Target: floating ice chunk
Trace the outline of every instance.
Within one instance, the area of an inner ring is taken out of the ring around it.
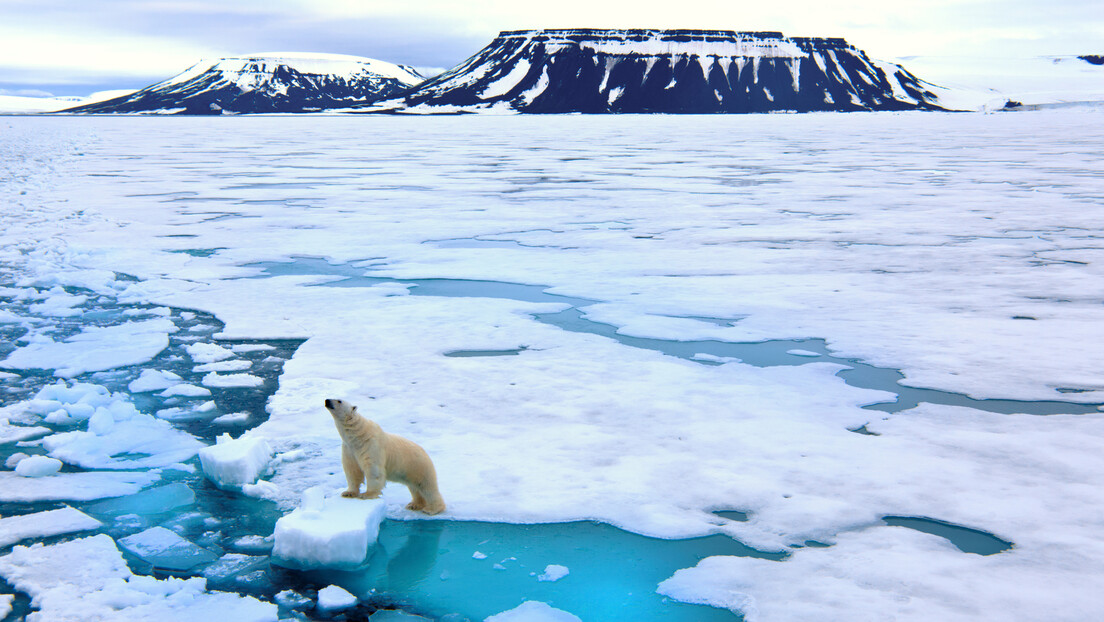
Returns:
[[[253,484],[267,469],[273,457],[273,453],[267,441],[260,437],[243,436],[235,440],[227,434],[223,434],[218,437],[216,445],[206,447],[198,452],[203,471],[207,478],[221,488],[238,488],[247,484]]]
[[[34,427],[14,425],[10,424],[8,419],[4,418],[0,418],[0,444],[14,442],[51,432],[49,428],[37,426]]]
[[[253,363],[251,361],[242,359],[228,360],[198,365],[193,368],[193,371],[197,373],[210,372],[222,372],[241,371],[251,368]]]
[[[202,384],[208,387],[223,388],[246,387],[252,387],[261,386],[264,382],[263,378],[250,374],[242,373],[221,375],[216,372],[212,372],[203,377]]]
[[[472,559],[481,560],[486,559],[487,555],[479,551],[475,551],[472,555]]]
[[[30,622],[96,620],[103,622],[127,622],[135,620],[183,620],[228,619],[237,622],[274,622],[278,619],[276,605],[229,593],[206,591],[206,580],[202,578],[157,580],[151,577],[133,575],[110,536],[101,535],[48,546],[37,544],[30,547],[17,546],[9,555],[0,558],[0,574],[17,589],[31,596],[31,605],[39,610],[27,617]]]
[[[31,305],[29,309],[33,314],[57,317],[70,317],[81,314],[82,310],[74,308],[85,303],[89,297],[84,295],[73,295],[66,292],[61,287],[55,286],[46,293],[43,302]]]
[[[184,383],[182,383],[170,387],[158,394],[163,397],[171,397],[175,396],[188,397],[205,397],[211,395],[211,391],[206,388]]]
[[[742,362],[742,359],[735,357],[729,357],[719,356],[707,353],[696,353],[690,358],[693,360],[706,361],[721,364],[733,362],[737,363]]]
[[[185,350],[196,363],[211,363],[231,358],[235,356],[234,352],[224,347],[208,343],[193,343],[185,346]]]
[[[21,452],[16,452],[8,457],[5,462],[5,467],[9,469],[14,469],[19,462],[24,459],[29,457],[29,455],[25,453]]]
[[[257,535],[247,535],[236,539],[232,544],[236,549],[249,552],[266,552],[271,551],[273,544],[273,536],[264,537]]]
[[[544,602],[532,601],[527,601],[515,608],[489,617],[483,622],[581,622],[580,618],[568,612],[554,608]]]
[[[87,507],[88,511],[95,514],[114,515],[141,515],[158,514],[180,507],[192,505],[195,501],[194,491],[188,486],[180,482],[175,482],[166,485],[121,497],[103,501]]]
[[[273,346],[265,344],[237,344],[232,346],[231,345],[231,350],[236,353],[241,353],[272,350],[277,349]]]
[[[74,382],[71,386],[64,381],[59,380],[56,384],[43,386],[30,402],[25,403],[25,408],[28,412],[44,416],[62,409],[75,419],[83,420],[88,418],[95,412],[95,408],[108,405],[117,400],[107,388],[96,384]]]
[[[818,357],[822,355],[817,352],[806,350],[798,349],[787,350],[787,354],[796,356],[809,357]]]
[[[31,456],[19,461],[15,468],[15,473],[22,477],[35,478],[51,476],[59,472],[62,466],[62,461],[44,456]]]
[[[101,522],[71,507],[66,507],[59,509],[12,517],[0,518],[0,547],[6,547],[28,538],[39,538],[81,531],[96,529],[102,526]]]
[[[203,570],[202,575],[212,581],[224,581],[239,575],[247,574],[256,570],[267,563],[267,557],[233,553],[229,553],[224,555],[215,562]]]
[[[381,499],[368,500],[337,497],[330,497],[317,504],[313,501],[304,503],[304,507],[294,510],[277,521],[274,532],[273,556],[284,565],[296,567],[350,566],[361,564],[378,537],[380,525],[386,513],[386,503]]]
[[[21,377],[17,374],[6,372],[0,372],[0,381],[20,378]],[[2,323],[2,317],[4,313],[0,312],[0,323]]]
[[[260,480],[253,484],[246,484],[241,486],[241,491],[244,495],[256,498],[272,500],[275,501],[281,498],[280,489],[277,485],[267,481]]]
[[[177,331],[175,324],[169,319],[159,318],[151,320],[132,322],[107,327],[87,326],[79,333],[60,342],[50,341],[31,343],[12,352],[5,361],[0,361],[0,367],[11,369],[54,369],[54,375],[63,378],[71,378],[88,372],[105,370],[148,362],[169,346],[168,334]]]
[[[353,594],[338,586],[331,585],[318,591],[317,605],[320,610],[325,611],[331,611],[349,608],[353,606],[358,602],[358,598]]]
[[[88,431],[95,435],[100,436],[110,433],[114,427],[115,423],[114,417],[109,409],[101,407],[95,411],[88,421]]]
[[[211,417],[209,410],[199,408],[181,407],[172,407],[170,408],[158,410],[155,415],[157,418],[172,422],[191,421],[210,419]]]
[[[5,618],[12,612],[12,603],[14,599],[14,595],[8,594],[0,594],[0,620]]]
[[[155,527],[118,540],[117,542],[130,552],[159,569],[186,571],[201,565],[216,561],[218,557],[209,551],[163,527]]]
[[[73,431],[56,434],[43,439],[43,445],[51,455],[68,463],[86,468],[121,469],[162,467],[190,459],[203,447],[202,443],[187,433],[173,427],[168,423],[147,415],[138,415],[126,421],[117,421],[109,432],[99,435],[85,431]],[[121,455],[128,457],[114,458]]]
[[[28,502],[52,500],[90,500],[134,494],[157,479],[158,475],[145,472],[131,472],[105,473],[97,472],[75,473],[60,473],[48,479],[34,479],[20,477],[13,472],[0,472],[0,501],[21,502]]]
[[[163,390],[182,383],[183,379],[178,375],[173,372],[149,369],[145,369],[138,378],[128,384],[128,388],[132,393],[158,391],[156,390]]]
[[[275,599],[278,604],[289,609],[304,609],[312,604],[311,599],[292,590],[284,590],[275,594]]]
[[[237,412],[220,416],[212,420],[212,424],[219,425],[238,425],[246,423],[250,416],[248,412]]]
[[[565,566],[554,564],[546,565],[544,572],[538,576],[538,580],[544,582],[556,582],[569,574],[569,569]]]

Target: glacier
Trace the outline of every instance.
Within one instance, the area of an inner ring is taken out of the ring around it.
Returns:
[[[258,118],[230,125],[223,119],[157,117],[158,132],[112,116],[0,119],[0,267],[0,364],[33,343],[62,343],[89,330],[147,322],[167,344],[103,366],[91,357],[62,379],[50,359],[0,375],[1,456],[58,454],[62,472],[33,479],[0,470],[3,519],[55,510],[64,502],[103,524],[88,539],[30,534],[0,553],[0,573],[18,593],[11,606],[66,620],[60,591],[126,599],[172,620],[231,604],[266,620],[315,607],[319,591],[334,584],[358,598],[354,613],[399,609],[431,619],[485,619],[533,602],[585,621],[625,610],[638,619],[849,619],[1094,618],[1101,610],[1101,468],[1101,297],[1085,284],[1100,281],[1098,111],[1064,109],[1016,114],[939,114],[587,117],[583,116]],[[332,496],[343,488],[337,433],[317,399],[345,395],[387,428],[417,441],[433,456],[450,508],[440,520],[406,512],[406,488],[386,487],[377,545],[359,567],[294,570],[267,563],[275,522],[294,511],[309,488]],[[273,454],[256,484],[224,491],[207,480],[195,455],[223,432],[265,440]],[[118,541],[156,528],[211,552],[184,580],[147,577],[158,559],[123,570]],[[1008,546],[982,555],[899,518],[971,530]],[[59,559],[93,561],[111,583],[47,571]],[[264,382],[206,384],[203,378],[247,373]],[[134,446],[115,437],[132,424],[152,443]],[[173,407],[204,417],[155,419]],[[876,384],[847,379],[856,372],[888,377]]]

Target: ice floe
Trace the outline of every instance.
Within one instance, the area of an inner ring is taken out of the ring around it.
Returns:
[[[0,362],[0,367],[14,370],[49,369],[54,370],[54,375],[63,378],[72,378],[88,372],[105,370],[147,362],[169,346],[169,334],[177,330],[174,323],[167,319],[152,319],[105,327],[89,326],[77,334],[60,341],[45,338],[16,349],[4,360]]]
[[[489,617],[483,622],[581,622],[580,618],[570,613],[553,607],[544,602],[532,601],[527,601],[513,609]]]
[[[321,490],[311,489],[305,492],[302,505],[277,521],[274,534],[273,557],[282,563],[300,567],[354,566],[363,562],[377,539],[380,525],[386,513],[386,503],[381,499],[360,499],[335,496],[323,497]]]
[[[0,548],[9,546],[25,539],[50,536],[97,529],[102,526],[101,522],[78,510],[68,507],[23,515],[0,518]]]
[[[324,612],[330,612],[348,608],[354,605],[358,602],[358,598],[346,590],[336,585],[330,585],[318,591],[318,598],[317,603],[318,609]]]
[[[59,500],[84,501],[133,494],[159,479],[161,475],[143,471],[124,471],[120,472],[93,472],[61,473],[45,478],[27,478],[21,477],[12,472],[0,472],[0,501],[27,502]]]
[[[32,604],[37,610],[27,616],[28,622],[75,622],[94,619],[103,621],[162,620],[167,622],[226,617],[241,622],[275,622],[278,618],[276,605],[226,592],[207,592],[204,578],[158,580],[152,577],[133,575],[112,539],[105,534],[87,538],[47,546],[36,544],[29,547],[18,546],[9,554],[0,558],[0,575],[17,589],[30,595]]]
[[[44,456],[31,456],[19,461],[16,465],[14,470],[16,474],[22,477],[33,478],[47,477],[58,473],[63,465],[62,461],[52,458]]]
[[[217,439],[217,444],[199,450],[199,456],[204,474],[220,488],[239,488],[244,485],[252,484],[266,472],[273,457],[273,453],[266,439],[250,436],[244,436],[234,439],[227,434],[222,434]]]

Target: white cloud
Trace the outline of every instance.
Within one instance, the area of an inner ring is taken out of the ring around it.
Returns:
[[[25,83],[71,82],[78,76],[86,76],[90,81],[105,77],[167,77],[185,69],[203,57],[219,55],[219,51],[190,42],[150,35],[112,33],[99,31],[60,31],[41,28],[21,28],[0,24],[0,81],[17,79]]]

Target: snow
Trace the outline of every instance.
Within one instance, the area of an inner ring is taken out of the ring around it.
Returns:
[[[349,608],[358,602],[357,597],[339,586],[334,585],[330,585],[318,591],[318,598],[317,605],[320,610],[326,612]]]
[[[232,350],[215,344],[207,343],[197,343],[184,346],[186,351],[196,363],[205,364],[221,361],[235,357],[236,355]]]
[[[256,387],[264,384],[264,379],[255,375],[243,373],[220,374],[217,372],[211,372],[204,376],[202,382],[205,386],[217,388],[246,387]]]
[[[212,420],[212,424],[219,425],[237,425],[245,423],[249,418],[250,416],[248,412],[237,412],[219,416]]]
[[[321,490],[312,489],[305,492],[302,506],[279,519],[275,525],[273,557],[282,563],[300,567],[354,566],[363,562],[378,536],[380,525],[385,515],[386,505],[382,499],[353,499],[336,496],[320,498]]]
[[[62,468],[62,461],[44,456],[31,456],[19,461],[15,468],[15,473],[22,477],[32,478],[47,477],[55,474]]]
[[[546,603],[535,601],[527,601],[513,609],[489,617],[483,622],[580,622],[580,618],[567,612],[552,607]]]
[[[0,362],[1,368],[18,370],[41,369],[53,369],[56,376],[63,378],[71,378],[92,371],[99,371],[137,364],[149,361],[168,346],[168,334],[176,331],[175,325],[169,319],[152,319],[138,322],[128,322],[120,325],[104,327],[91,326],[84,328],[81,332],[62,341],[55,341],[47,337],[16,349],[4,360]]]
[[[278,66],[286,66],[300,73],[311,75],[330,75],[350,80],[369,75],[395,79],[411,86],[423,81],[423,77],[407,67],[380,60],[355,56],[335,54],[289,52],[266,52],[233,57],[228,57],[200,61],[180,74],[146,88],[151,90],[169,87],[193,80],[206,73],[218,74],[220,78],[235,84],[244,90],[252,90],[264,85]]]
[[[202,443],[188,433],[174,428],[170,423],[136,411],[131,403],[120,396],[110,407],[98,407],[94,414],[103,416],[110,424],[103,423],[95,427],[90,419],[88,431],[76,430],[54,434],[43,438],[42,443],[51,456],[70,464],[86,468],[107,469],[124,469],[164,467],[187,460],[192,457],[203,447]]]
[[[227,434],[222,434],[217,439],[217,444],[204,448],[198,452],[204,475],[221,488],[234,488],[253,483],[266,472],[273,457],[273,453],[266,439],[249,436],[243,436],[234,440]]]
[[[0,618],[6,618],[12,610],[12,603],[14,599],[14,595],[8,594],[0,594]]]
[[[143,369],[139,377],[129,382],[127,387],[131,393],[143,393],[149,391],[158,391],[175,387],[185,380],[171,371],[164,371],[157,369]]]
[[[31,595],[31,605],[39,610],[27,615],[27,622],[75,622],[83,620],[124,621],[144,619],[151,620],[178,621],[222,617],[244,622],[276,622],[277,606],[254,598],[219,592],[208,592],[203,578],[161,580],[132,574],[112,539],[105,534],[91,537],[49,546],[38,544],[29,547],[17,546],[10,554],[0,558],[0,574],[15,588]]]
[[[0,444],[3,444],[15,442],[49,433],[51,429],[39,426],[32,426],[12,425],[7,418],[0,418]]]
[[[181,396],[186,397],[205,397],[211,395],[211,391],[206,388],[185,383],[178,383],[158,393],[163,397]]]
[[[4,114],[17,113],[42,113],[55,112],[72,107],[106,100],[130,94],[134,90],[122,89],[96,92],[88,96],[40,96],[0,95],[0,113]]]
[[[97,529],[103,525],[99,521],[73,508],[67,506],[60,509],[4,518],[0,517],[0,548],[4,548],[28,538],[37,538]]]
[[[39,279],[129,274],[137,280],[110,281],[122,300],[204,310],[224,322],[217,339],[303,338],[251,435],[300,458],[277,463],[264,491],[286,511],[313,485],[330,492],[342,486],[339,439],[320,399],[344,395],[387,430],[423,444],[436,464],[451,519],[530,523],[594,519],[645,535],[681,537],[721,533],[776,552],[815,538],[831,547],[798,549],[781,562],[718,558],[663,588],[679,598],[731,608],[752,598],[763,618],[796,619],[815,605],[818,618],[853,619],[867,589],[873,613],[913,620],[964,617],[1009,619],[1051,608],[1091,620],[1104,604],[1090,583],[1102,581],[1101,414],[1034,416],[929,404],[896,414],[861,408],[887,394],[847,385],[838,365],[816,362],[762,368],[722,357],[711,366],[533,319],[567,304],[484,295],[428,296],[423,281],[406,296],[385,296],[367,286],[449,278],[474,291],[480,279],[551,287],[553,293],[601,301],[582,312],[613,327],[622,338],[748,342],[817,338],[835,355],[902,371],[906,384],[988,398],[1104,403],[1101,298],[1089,285],[1102,278],[1096,205],[1104,193],[1099,112],[1062,109],[1012,114],[909,114],[670,117],[521,117],[253,118],[227,126],[226,119],[155,119],[156,133],[125,119],[12,117],[0,135],[3,196],[15,207],[0,214],[0,258],[20,271],[11,288],[29,295]],[[131,494],[161,477],[152,473],[64,473],[34,481],[2,472],[0,499],[25,500]],[[12,422],[50,415],[99,440],[80,426],[115,397],[68,383],[4,408]],[[934,537],[878,524],[887,515],[924,516],[991,532],[1015,545],[995,557],[964,554]],[[391,484],[376,507],[393,518],[410,518],[407,489]],[[518,246],[441,249],[424,241],[456,238],[517,240]],[[529,347],[513,357],[451,358],[445,351],[515,349]],[[297,205],[282,187],[245,187],[240,176],[296,183]],[[238,213],[216,220],[195,212],[220,202]],[[718,521],[716,507],[746,511],[748,522]],[[290,261],[285,273],[266,277],[256,262]],[[544,590],[572,584],[584,570],[571,561],[573,577],[554,583],[527,582]],[[208,258],[167,251],[224,247]],[[740,318],[724,326],[691,318]],[[125,165],[128,178],[100,178]],[[310,542],[298,548],[310,562],[316,551]],[[47,167],[8,154],[35,154]],[[364,509],[373,502],[333,499]],[[306,534],[331,524],[318,518]]]
[[[514,61],[513,65],[507,73],[492,82],[480,93],[480,97],[487,99],[498,97],[504,95],[517,86],[525,77],[528,74],[531,67],[531,63],[524,59],[519,58]]]
[[[895,59],[912,73],[939,87],[934,89],[943,104],[961,110],[995,110],[1001,108],[1011,99],[1027,105],[1055,106],[1078,104],[1097,107],[1104,106],[1104,66],[1093,65],[1073,56],[989,57],[959,56],[915,56]]]
[[[143,472],[122,472],[114,473],[106,472],[60,473],[45,479],[23,478],[11,472],[0,472],[0,501],[11,502],[29,502],[59,500],[81,501],[133,494],[157,480],[159,475]]]

